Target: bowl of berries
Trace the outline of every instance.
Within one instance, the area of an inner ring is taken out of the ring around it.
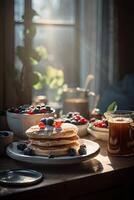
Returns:
[[[80,137],[84,136],[88,133],[87,130],[88,124],[88,120],[81,115],[80,114],[79,112],[68,112],[62,119],[64,123],[71,123],[77,126],[78,128],[78,134]]]
[[[106,118],[98,119],[95,118],[91,118],[90,121],[89,125],[87,129],[88,132],[94,137],[99,140],[108,141],[109,131],[108,126],[108,122]]]
[[[32,126],[39,123],[40,119],[43,117],[50,117],[55,115],[55,110],[48,105],[42,104],[40,105],[35,106],[31,105],[25,105],[14,108],[13,107],[8,109],[6,114],[7,118],[7,122],[9,127],[11,131],[13,131],[16,137],[21,139],[25,139],[26,138],[25,131]]]

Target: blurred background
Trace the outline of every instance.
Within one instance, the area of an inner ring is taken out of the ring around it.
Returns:
[[[0,94],[0,107],[1,115],[9,107],[41,101],[49,103],[56,107],[62,107],[62,99],[63,91],[68,88],[74,88],[78,87],[86,89],[95,93],[95,96],[89,97],[89,111],[98,106],[102,113],[112,101],[117,101],[118,107],[120,109],[134,110],[134,17],[133,13],[134,5],[132,1],[118,0],[4,0],[0,2]],[[86,82],[89,74],[92,77],[89,83]]]

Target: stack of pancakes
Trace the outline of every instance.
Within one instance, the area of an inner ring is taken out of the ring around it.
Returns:
[[[35,155],[48,156],[52,156],[50,155],[57,156],[68,155],[68,150],[71,148],[75,149],[77,154],[79,147],[80,149],[79,139],[78,141],[79,138],[77,134],[78,132],[78,127],[70,123],[62,123],[60,128],[56,128],[52,126],[45,126],[45,128],[41,128],[37,125],[30,127],[26,132],[27,137],[28,135],[29,144],[28,146],[34,151]]]

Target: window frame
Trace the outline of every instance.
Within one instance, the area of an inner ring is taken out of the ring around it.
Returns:
[[[75,40],[75,57],[76,55],[75,62],[74,70],[75,74],[75,84],[79,86],[80,86],[80,59],[79,61],[80,55],[80,37],[79,30],[80,32],[79,24],[80,26],[79,18],[80,18],[79,14],[80,8],[79,9],[80,1],[81,0],[75,0],[75,11],[76,9],[75,16],[75,22],[74,24],[70,23],[58,23],[60,22],[50,23],[52,22],[48,23],[47,20],[42,23],[32,22],[30,14],[31,13],[32,5],[32,0],[24,0],[24,22],[22,21],[14,21],[15,25],[23,25],[24,23],[24,28],[25,30],[29,28],[31,25],[32,24],[37,26],[54,27],[72,27],[74,28]],[[27,48],[26,48],[27,50],[29,45],[30,48],[32,44],[32,41],[28,41],[25,34],[24,36],[26,39],[24,44]]]

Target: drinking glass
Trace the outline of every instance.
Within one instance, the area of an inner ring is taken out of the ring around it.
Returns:
[[[63,91],[63,113],[65,114],[71,111],[74,112],[78,112],[83,116],[87,118],[88,116],[89,118],[89,96],[93,96],[94,98],[95,94],[93,92],[89,92],[89,90],[86,90],[82,88],[67,88],[67,89]]]
[[[108,147],[108,152],[110,155],[119,156],[129,156],[134,154],[134,112],[130,111],[117,111],[113,113],[110,113],[107,115],[109,128],[109,132]]]

